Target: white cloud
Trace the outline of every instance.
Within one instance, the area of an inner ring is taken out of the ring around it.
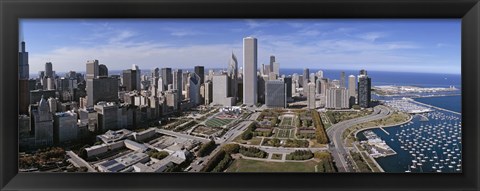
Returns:
[[[137,64],[142,69],[149,70],[156,67],[189,68],[195,65],[204,65],[207,67],[218,67],[223,65],[227,66],[228,57],[232,49],[239,56],[241,49],[239,46],[235,47],[234,45],[223,44],[200,46],[196,45],[183,47],[177,47],[173,45],[142,43],[137,44],[133,43],[119,43],[121,44],[85,47],[65,47],[57,49],[45,54],[31,54],[30,67],[35,71],[43,70],[44,62],[51,61],[55,71],[67,71],[72,70],[81,71],[85,71],[85,64],[87,60],[98,59],[100,63],[105,64],[111,70],[116,70],[127,69],[133,64]]]
[[[378,40],[376,39],[382,38],[388,35],[384,34],[386,33],[378,32],[367,32],[369,33],[365,33],[357,36],[360,38],[368,41],[373,41],[371,42]]]
[[[266,34],[261,30],[256,30],[253,36],[258,38],[258,64],[267,63],[270,55],[275,55],[282,68],[295,68],[302,67],[329,69],[358,69],[363,68],[370,70],[432,71],[432,66],[436,63],[443,65],[455,64],[460,65],[460,61],[442,59],[414,52],[422,47],[414,42],[402,41],[377,41],[377,39],[385,37],[386,33],[372,32],[364,33],[360,35],[347,38],[324,36],[326,34],[347,34],[357,29],[350,28],[339,28],[328,30],[321,30],[321,26],[302,26],[291,23],[298,28],[294,30],[303,31],[303,34],[297,33],[286,35],[276,35]],[[67,71],[71,70],[84,71],[86,60],[97,59],[111,70],[120,70],[129,68],[133,64],[137,64],[142,70],[147,71],[156,67],[191,68],[196,65],[203,65],[207,68],[226,68],[232,51],[236,54],[240,68],[243,64],[242,45],[240,38],[235,44],[222,43],[216,44],[181,44],[147,41],[138,41],[134,37],[140,33],[130,30],[117,30],[112,29],[104,31],[100,30],[85,38],[84,42],[94,42],[100,39],[107,39],[106,44],[94,43],[89,46],[69,46],[55,49],[42,54],[30,53],[30,66],[32,72],[43,70],[45,61],[51,61],[55,71]],[[191,35],[199,35],[203,31],[196,31],[185,28],[163,28],[171,35],[179,37]],[[246,20],[247,25],[251,28],[257,28],[270,24],[267,22],[260,22],[253,20]],[[435,67],[434,70],[451,73],[460,71],[452,71],[446,67]],[[438,42],[437,47],[444,45]],[[311,36],[322,36],[322,38],[313,37]]]
[[[115,35],[111,37],[110,37],[108,41],[111,43],[117,43],[122,42],[127,39],[134,36],[135,34],[135,33],[131,31],[127,31],[125,30],[123,31],[117,31]]]
[[[251,19],[246,19],[245,22],[246,20],[246,25],[251,29],[261,27],[262,25],[261,23],[255,20]]]
[[[454,47],[450,44],[442,43],[437,43],[435,46],[438,48],[449,48]]]

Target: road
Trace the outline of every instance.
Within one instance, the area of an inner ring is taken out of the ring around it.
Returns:
[[[167,130],[163,129],[159,129],[157,128],[156,132],[158,133],[172,136],[179,137],[187,139],[191,139],[204,143],[209,142],[210,140],[205,138],[189,135],[177,132]]]
[[[292,148],[285,147],[281,147],[263,146],[256,145],[238,144],[245,147],[255,147],[268,153],[283,154],[289,154],[297,150],[308,150],[312,151],[312,153],[319,151],[326,151],[329,149],[324,147],[318,148],[308,148],[300,147],[296,148],[290,147]]]
[[[88,170],[88,172],[98,172],[84,160],[78,156],[78,155],[71,151],[66,151],[66,153],[70,158],[70,160],[74,166],[79,167],[86,167]]]
[[[327,130],[327,134],[330,140],[333,144],[330,151],[331,151],[335,161],[336,161],[336,165],[340,173],[341,172],[350,172],[351,170],[348,165],[346,158],[349,154],[344,141],[343,136],[344,131],[350,127],[362,123],[382,119],[387,117],[391,115],[392,111],[388,108],[382,105],[374,107],[374,113],[367,116],[353,119],[340,122],[341,123],[334,124],[329,128]]]
[[[216,140],[215,140],[217,144],[222,144],[228,142],[230,142],[236,137],[243,133],[251,123],[254,123],[251,121],[241,121],[241,122],[232,127],[221,137]]]
[[[188,171],[191,172],[200,172],[204,166],[204,165],[208,163],[210,159],[218,153],[221,149],[224,144],[228,144],[229,143],[236,137],[243,133],[250,124],[254,122],[251,121],[242,121],[229,129],[222,137],[216,140],[216,144],[219,144],[216,149],[213,150],[208,156],[202,157],[198,157],[191,163],[191,167],[193,167]]]

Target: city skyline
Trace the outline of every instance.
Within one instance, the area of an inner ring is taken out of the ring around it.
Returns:
[[[203,65],[207,68],[226,68],[232,52],[237,55],[239,63],[243,63],[242,42],[238,40],[250,35],[258,39],[258,65],[269,64],[269,55],[275,55],[282,68],[298,68],[299,62],[305,67],[336,70],[340,69],[359,70],[367,67],[371,70],[386,71],[460,74],[460,20],[325,20],[245,20],[235,19],[221,20],[217,19],[199,20],[168,19],[162,20],[68,20],[21,20],[21,40],[26,40],[30,59],[30,72],[34,73],[43,70],[46,62],[52,62],[55,66],[55,70],[60,72],[72,70],[83,71],[85,60],[98,59],[101,63],[109,66],[109,70],[120,70],[130,67],[133,62],[145,71],[158,67],[192,68],[197,65]]]

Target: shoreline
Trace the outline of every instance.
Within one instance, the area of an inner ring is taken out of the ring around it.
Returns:
[[[370,127],[362,129],[357,130],[354,135],[355,138],[357,138],[357,134],[362,131],[370,129],[381,128],[386,127],[384,128],[391,127],[402,125],[409,122],[413,119],[414,115],[410,114],[410,119],[404,122],[392,125],[386,126],[380,126]],[[461,115],[461,113],[460,113],[446,109],[428,104],[417,101],[412,98],[410,98],[412,102],[429,107],[439,110],[452,113],[455,114]],[[368,155],[371,160],[377,165],[377,168],[382,169],[382,172],[385,172],[382,167],[375,158],[369,155]],[[428,96],[424,97],[418,97],[421,98],[440,97],[447,97],[445,96]],[[450,96],[460,96],[458,95],[447,95]],[[391,172],[394,173],[399,173],[397,172]]]
[[[403,95],[394,94],[392,95],[385,95],[379,94],[376,92],[372,91],[373,94],[379,97],[389,97],[387,98],[396,97],[406,97],[414,99],[417,98],[424,98],[441,97],[459,96],[461,96],[461,93],[447,94],[432,95],[420,96],[413,96],[409,94]]]
[[[429,104],[423,103],[419,101],[417,101],[412,98],[411,98],[410,102],[411,101],[418,104],[428,107],[434,108],[434,109],[443,111],[448,112],[459,115],[461,115],[461,113],[447,109],[435,106]]]
[[[409,122],[413,119],[413,115],[411,114],[407,114],[410,116],[408,120],[406,121],[395,124],[383,126],[366,127],[358,130],[354,132],[354,137],[357,137],[357,134],[361,131],[372,129],[381,128],[385,128],[397,126],[402,125]]]

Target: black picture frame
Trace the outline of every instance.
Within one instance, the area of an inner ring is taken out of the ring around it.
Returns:
[[[479,120],[480,43],[480,4],[478,0],[300,0],[187,0],[145,0],[139,1],[131,0],[117,1],[99,0],[36,0],[0,0],[0,60],[0,186],[0,190],[225,190],[229,189],[238,190],[479,190],[479,147],[480,143]],[[19,22],[20,18],[387,18],[391,19],[402,18],[462,18],[461,38],[462,46],[462,98],[463,172],[456,174],[437,174],[347,173],[318,174],[298,173],[179,173],[172,174],[164,173],[153,174],[123,173],[18,173],[18,85],[18,46]]]

